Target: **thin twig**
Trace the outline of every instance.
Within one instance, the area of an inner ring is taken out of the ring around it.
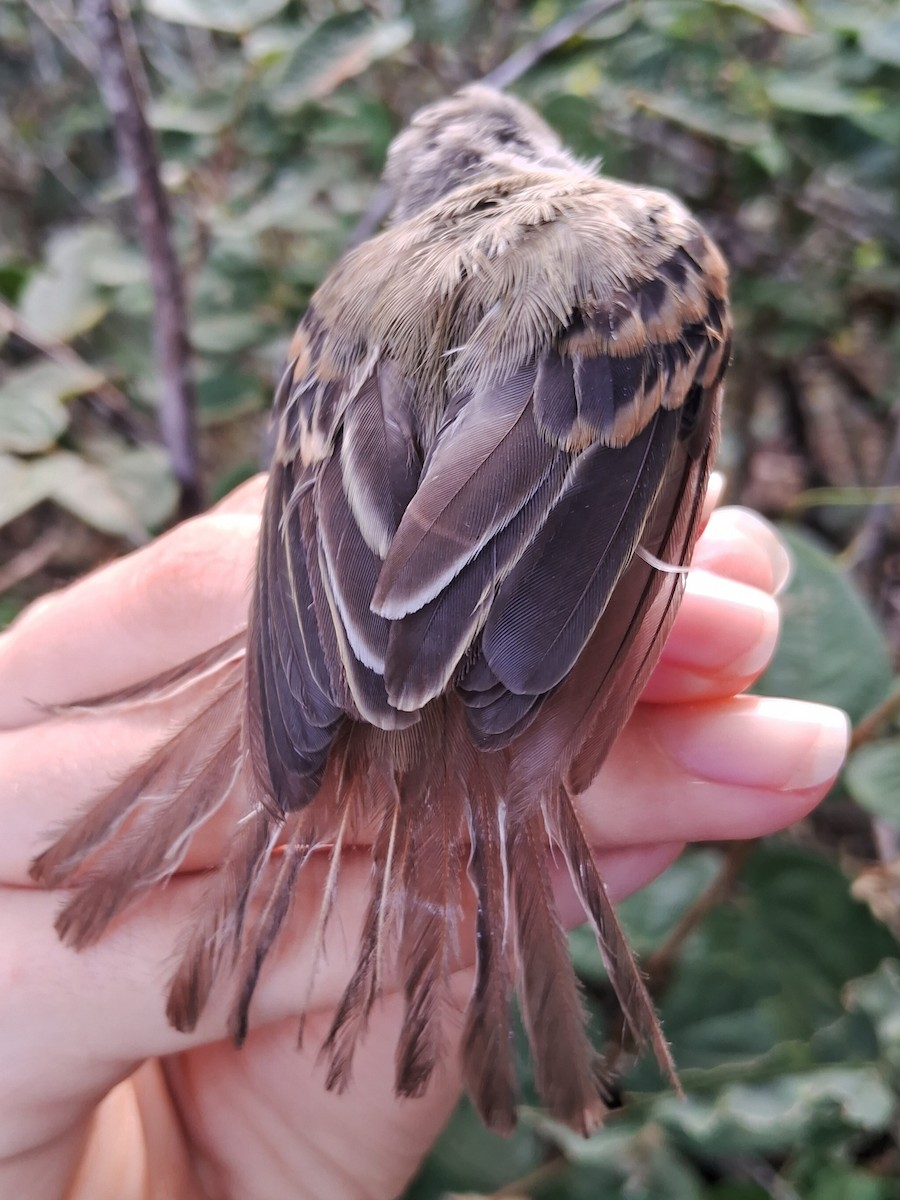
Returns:
[[[129,62],[129,41],[112,0],[81,0],[80,10],[85,29],[98,50],[100,90],[112,119],[120,161],[132,178],[137,225],[150,270],[154,299],[154,352],[161,383],[160,428],[174,474],[182,486],[181,515],[199,510],[202,505],[195,414],[195,389],[191,373],[184,285],[174,246],[168,199],[160,178],[158,155],[152,132],[145,116],[138,85],[139,69]]]
[[[710,884],[685,911],[675,927],[663,943],[644,963],[646,974],[654,987],[667,978],[686,940],[706,916],[732,894],[741,874],[745,862],[753,847],[753,842],[741,842],[729,846],[720,870]]]
[[[900,713],[900,687],[896,687],[890,694],[858,721],[853,730],[850,743],[850,749],[854,750],[874,739],[881,729]]]
[[[892,516],[896,513],[896,505],[883,501],[872,506],[854,540],[850,553],[851,569],[859,584],[868,585],[869,595],[873,590],[873,575],[875,566],[884,553]],[[893,438],[880,483],[880,488],[895,490],[900,484],[900,418],[895,423]]]
[[[72,57],[78,61],[92,76],[97,70],[96,54],[90,40],[86,38],[72,21],[49,0],[45,4],[39,0],[25,0],[26,5],[30,11],[60,43]]]
[[[562,17],[537,37],[523,46],[482,78],[482,83],[502,90],[520,78],[544,58],[602,16],[623,6],[626,0],[593,0]]]
[[[0,594],[7,592],[19,583],[40,571],[55,555],[63,547],[64,535],[60,529],[53,528],[46,531],[34,542],[23,549],[0,568]]]
[[[88,364],[78,353],[65,343],[45,336],[32,329],[13,308],[0,300],[0,329],[17,337],[39,351],[48,358],[80,374],[89,371],[98,371],[96,364]],[[149,427],[132,408],[127,397],[106,377],[91,387],[90,391],[105,411],[113,417],[121,430],[135,442],[144,443],[153,440]]]
[[[628,0],[593,0],[561,18],[537,37],[520,48],[482,78],[480,83],[502,90],[518,79],[545,57],[600,17],[623,6]],[[391,210],[393,198],[387,186],[381,183],[347,241],[344,250],[350,250],[373,235]]]

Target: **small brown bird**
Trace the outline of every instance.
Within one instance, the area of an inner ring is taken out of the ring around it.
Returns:
[[[721,382],[728,361],[730,328],[724,260],[696,221],[668,194],[596,176],[524,103],[475,85],[421,111],[390,148],[385,177],[394,201],[390,228],[346,255],[317,291],[297,331],[275,400],[277,445],[269,479],[248,632],[169,675],[100,702],[126,704],[195,686],[197,703],[185,725],[60,836],[33,866],[35,880],[74,889],[56,924],[66,942],[85,947],[131,902],[177,868],[189,835],[233,794],[248,804],[170,987],[167,1014],[178,1029],[193,1028],[219,974],[233,972],[237,984],[230,1032],[241,1043],[260,969],[285,919],[298,876],[312,854],[330,848],[332,867],[321,903],[319,942],[332,908],[341,851],[360,829],[373,830],[371,895],[354,971],[325,1042],[328,1088],[348,1085],[353,1054],[388,970],[399,982],[407,1004],[396,1056],[397,1094],[421,1095],[440,1057],[466,870],[475,899],[477,968],[461,1048],[467,1088],[486,1124],[506,1132],[516,1123],[516,1081],[509,1015],[514,982],[534,1054],[538,1089],[554,1117],[589,1132],[605,1113],[600,1065],[585,1032],[582,1003],[548,876],[548,838],[568,865],[629,1026],[675,1081],[675,1071],[648,994],[595,867],[573,800],[596,775],[661,652],[681,596],[716,441]]]

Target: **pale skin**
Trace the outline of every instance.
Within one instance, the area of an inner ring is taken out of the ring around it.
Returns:
[[[347,857],[324,963],[314,978],[304,1048],[296,1051],[297,1014],[307,990],[316,907],[327,861],[314,862],[302,876],[288,934],[262,979],[253,1010],[254,1031],[240,1053],[225,1040],[227,988],[191,1035],[178,1034],[165,1023],[163,987],[174,963],[174,947],[204,888],[203,872],[221,860],[229,818],[195,838],[179,875],[123,917],[97,947],[78,955],[60,945],[51,925],[60,899],[29,885],[28,863],[54,825],[70,817],[157,739],[169,713],[80,715],[47,707],[122,688],[199,653],[244,624],[263,480],[247,483],[216,509],[64,591],[36,604],[0,639],[0,1049],[0,1194],[40,1200],[327,1200],[387,1200],[403,1189],[459,1099],[454,1048],[422,1101],[398,1101],[392,1096],[393,1054],[403,1006],[390,990],[378,1005],[355,1065],[352,1089],[343,1097],[325,1093],[316,1053],[355,960],[356,933],[364,910],[369,869],[365,853]],[[742,696],[772,655],[779,628],[775,595],[786,579],[787,559],[771,528],[745,511],[725,508],[713,513],[700,541],[678,621],[641,704],[579,808],[611,893],[618,898],[637,890],[665,869],[689,841],[760,837],[800,820],[823,797],[840,766],[848,739],[844,715],[822,706]],[[577,922],[577,906],[560,879],[558,900],[566,920]],[[456,975],[461,999],[472,977],[465,963]]]

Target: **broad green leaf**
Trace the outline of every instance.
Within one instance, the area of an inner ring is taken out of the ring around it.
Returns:
[[[900,16],[894,16],[882,21],[873,21],[865,25],[861,31],[860,40],[862,48],[873,58],[880,62],[886,63],[896,67],[900,65]]]
[[[334,91],[343,83],[361,74],[377,60],[391,56],[408,43],[412,36],[412,24],[404,18],[386,21],[361,8],[347,13],[333,16],[308,30],[300,43],[278,71],[272,94],[272,104],[276,111],[286,113],[294,111],[309,101],[322,99]]]
[[[810,28],[808,19],[799,6],[791,0],[726,0],[728,6],[763,20],[772,27],[786,33],[800,35],[808,33]]]
[[[24,461],[11,455],[0,453],[0,527],[4,526],[47,498],[48,485],[45,476],[38,470],[39,462]]]
[[[124,538],[136,543],[146,540],[149,532],[134,506],[102,466],[88,462],[77,454],[67,451],[59,451],[31,463],[37,485],[42,488],[44,497],[51,500],[100,532]]]
[[[220,313],[222,314],[200,316],[195,319],[191,329],[191,342],[195,349],[208,354],[234,354],[258,344],[270,334],[269,328],[251,314],[243,313]]]
[[[788,588],[781,598],[783,621],[781,638],[773,663],[761,679],[757,689],[764,694],[787,696],[835,705],[847,711],[855,722],[886,696],[892,676],[886,644],[876,622],[855,587],[815,540],[795,527],[784,526],[780,529],[793,558],[793,574]]]
[[[106,314],[109,305],[98,293],[90,278],[90,265],[96,256],[103,254],[115,237],[107,227],[96,225],[72,226],[52,236],[48,241],[46,261],[42,269],[31,276],[22,291],[18,311],[26,327],[42,338],[66,342],[94,327]]]
[[[875,968],[895,944],[864,906],[851,898],[844,873],[817,855],[776,843],[762,845],[745,864],[733,901],[715,907],[685,942],[670,985],[661,1000],[662,1018],[680,1068],[729,1069],[746,1078],[748,1063],[757,1063],[777,1046],[796,1041],[802,1045],[844,1014],[839,991],[847,982]]]
[[[103,374],[85,364],[65,364],[50,360],[35,362],[8,372],[0,386],[0,451],[13,451],[25,454],[38,453],[52,447],[68,425],[69,417],[64,401],[98,386],[104,379]]]
[[[858,94],[840,85],[838,81],[829,75],[820,76],[791,74],[771,77],[766,86],[768,96],[773,105],[778,109],[818,116],[850,116],[860,108],[860,99]]]
[[[709,1099],[690,1094],[683,1103],[665,1096],[654,1107],[656,1117],[667,1127],[698,1148],[724,1156],[743,1153],[778,1154],[790,1149],[817,1126],[853,1129],[874,1133],[889,1129],[897,1108],[897,1099],[875,1067],[824,1067],[758,1084],[734,1083]]]
[[[257,25],[274,17],[286,7],[288,0],[145,0],[145,9],[161,20],[239,35],[247,33]]]
[[[679,95],[636,92],[629,97],[635,105],[703,136],[723,141],[729,144],[753,148],[771,138],[771,128],[764,122],[735,116],[724,103],[716,105],[709,102],[703,103]]]
[[[896,1071],[900,1072],[900,963],[895,959],[886,959],[872,975],[852,981],[847,987],[845,993],[845,1002],[850,1012],[863,1012],[873,1024],[885,1059]]]
[[[883,817],[900,828],[900,736],[860,747],[852,754],[844,774],[845,785],[857,803],[879,817]]]
[[[180,96],[172,95],[161,97],[152,103],[148,111],[148,119],[153,127],[160,130],[190,134],[215,135],[227,126],[233,115],[233,99],[222,95],[205,95],[189,94]]]
[[[104,463],[105,471],[113,487],[126,501],[137,516],[144,530],[154,531],[165,525],[175,515],[179,497],[179,489],[172,473],[167,455],[161,447],[151,446],[122,448],[117,445],[115,453],[110,455]]]

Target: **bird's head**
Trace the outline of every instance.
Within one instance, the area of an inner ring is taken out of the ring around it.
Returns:
[[[483,85],[470,85],[448,98],[423,108],[390,146],[384,176],[393,197],[392,217],[399,221],[417,213],[455,189],[484,178],[540,167],[563,170],[583,169],[583,165],[566,150],[553,130],[527,106],[510,96]]]

